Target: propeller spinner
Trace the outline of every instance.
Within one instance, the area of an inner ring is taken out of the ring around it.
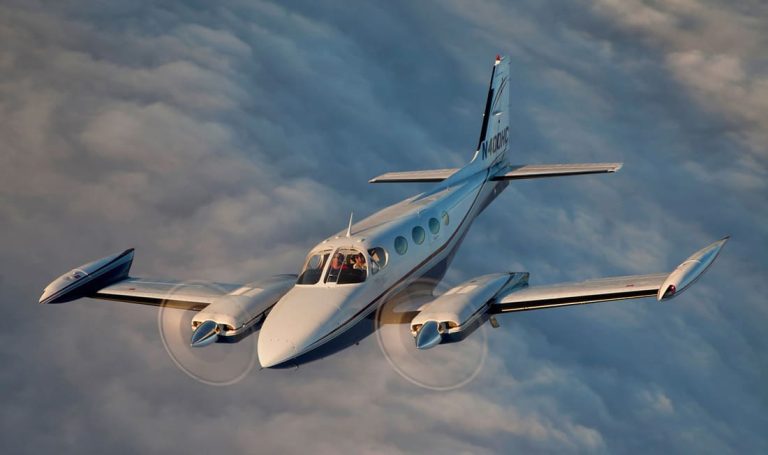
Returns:
[[[191,347],[203,347],[216,342],[219,336],[220,329],[218,324],[214,321],[208,319],[196,327],[192,334],[190,344]]]

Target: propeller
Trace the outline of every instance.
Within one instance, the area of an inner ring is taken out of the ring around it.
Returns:
[[[188,376],[204,384],[222,386],[234,384],[245,378],[257,363],[257,337],[252,334],[236,343],[227,343],[219,337],[220,328],[215,321],[207,320],[201,323],[193,330],[191,321],[196,312],[174,308],[174,295],[183,296],[185,288],[193,286],[197,289],[203,286],[223,295],[228,292],[212,283],[191,281],[180,283],[168,292],[158,310],[158,327],[164,347],[175,365]]]
[[[487,356],[487,331],[482,327],[460,343],[440,344],[442,335],[437,321],[428,321],[419,329],[415,341],[410,329],[410,321],[418,312],[420,307],[429,302],[452,287],[444,283],[425,279],[413,284],[409,288],[394,295],[385,297],[386,302],[377,311],[375,320],[377,341],[386,359],[396,372],[412,383],[431,390],[451,390],[465,385],[479,374]]]

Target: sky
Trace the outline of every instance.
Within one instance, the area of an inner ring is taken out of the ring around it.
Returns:
[[[7,453],[170,453],[216,451],[243,453],[768,453],[768,305],[768,5],[758,0],[588,0],[324,2],[302,1],[73,1],[1,0],[0,13],[0,301],[5,320],[0,337],[0,437]],[[618,174],[514,182],[474,224],[445,280],[454,284],[488,272],[530,271],[532,285],[671,270],[693,251],[725,235],[733,236],[712,269],[686,293],[666,304],[650,299],[514,314],[500,318],[501,328],[477,332],[470,342],[488,349],[476,378],[462,386],[441,392],[416,385],[393,369],[374,336],[336,356],[292,370],[252,371],[234,385],[215,387],[190,378],[169,359],[159,333],[157,308],[86,300],[58,306],[36,305],[43,286],[73,266],[135,246],[134,275],[243,283],[278,273],[296,273],[309,247],[345,227],[350,210],[360,217],[427,188],[422,185],[368,185],[367,180],[383,172],[460,166],[471,158],[476,144],[491,66],[497,52],[511,59],[511,160],[516,163],[624,162]]]

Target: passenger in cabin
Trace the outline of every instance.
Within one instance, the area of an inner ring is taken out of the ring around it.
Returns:
[[[381,261],[377,252],[376,249],[373,249],[369,250],[369,253],[373,262],[379,264]]]

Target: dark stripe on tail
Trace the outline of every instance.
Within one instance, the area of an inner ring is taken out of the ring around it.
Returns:
[[[486,104],[483,116],[483,119],[480,136],[477,148],[479,150],[486,138],[486,132],[489,121],[494,92],[493,88],[493,84],[496,66],[494,65],[491,76],[490,80],[489,87]]]

